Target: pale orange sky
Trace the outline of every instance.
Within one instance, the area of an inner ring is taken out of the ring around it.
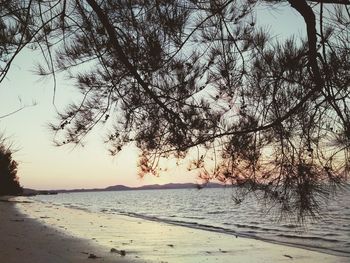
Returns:
[[[169,173],[164,174],[160,177],[147,176],[141,180],[137,175],[137,160],[138,150],[132,145],[124,150],[117,156],[113,157],[108,154],[108,145],[103,144],[104,132],[101,126],[88,136],[84,147],[69,145],[62,147],[55,147],[52,141],[53,137],[47,126],[50,121],[55,121],[55,108],[52,103],[53,89],[52,80],[42,81],[31,72],[35,55],[27,51],[16,59],[12,69],[4,82],[0,84],[0,116],[17,109],[21,104],[18,99],[19,95],[24,103],[29,105],[33,101],[38,102],[36,106],[27,108],[15,114],[0,120],[0,131],[10,138],[18,150],[14,158],[20,162],[18,175],[21,183],[24,187],[39,189],[86,188],[103,187],[118,184],[133,186],[148,184],[162,184],[172,182],[190,182],[197,183],[196,175],[185,173],[186,169],[173,167]],[[55,104],[60,110],[78,95],[65,79],[59,79],[56,96]]]

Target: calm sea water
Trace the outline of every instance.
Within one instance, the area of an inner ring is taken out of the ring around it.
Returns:
[[[107,192],[68,193],[55,195],[37,196],[33,198],[41,202],[64,206],[76,209],[83,209],[94,213],[119,214],[175,224],[233,235],[246,236],[269,241],[294,245],[322,251],[328,253],[337,255],[350,256],[350,190],[349,188],[334,199],[330,200],[327,208],[322,211],[322,218],[309,222],[305,225],[301,226],[290,221],[278,221],[275,215],[270,214],[253,200],[248,200],[240,205],[235,205],[231,197],[233,189],[201,189],[154,190]]]

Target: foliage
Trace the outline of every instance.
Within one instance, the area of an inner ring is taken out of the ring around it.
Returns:
[[[256,24],[257,9],[262,3],[273,9],[280,1],[234,0],[213,0],[209,1],[185,0],[163,1],[112,0],[100,1],[32,0],[10,1],[2,0],[0,12],[0,39],[3,44],[0,48],[1,78],[5,77],[15,56],[25,47],[41,51],[45,62],[38,66],[38,74],[52,76],[56,87],[56,75],[62,72],[74,80],[83,97],[79,103],[69,105],[65,112],[59,114],[59,123],[51,125],[57,144],[78,143],[100,122],[110,131],[105,140],[111,145],[111,153],[116,155],[126,144],[135,143],[141,150],[139,175],[160,173],[159,159],[164,158],[185,158],[197,151],[197,158],[190,164],[189,169],[199,169],[200,177],[208,181],[214,179],[242,186],[242,196],[236,197],[239,202],[246,192],[256,191],[284,211],[296,214],[302,219],[306,215],[315,215],[320,202],[346,181],[349,171],[350,130],[349,91],[350,75],[349,30],[350,16],[348,0],[329,0],[325,1],[287,0],[291,7],[304,18],[306,31],[305,38],[290,37],[286,39],[277,39]]]
[[[17,170],[18,164],[16,161],[12,159],[12,152],[10,148],[11,147],[6,146],[5,140],[4,138],[0,136],[0,196],[5,195],[16,195],[22,193],[22,188],[19,183],[17,175]]]

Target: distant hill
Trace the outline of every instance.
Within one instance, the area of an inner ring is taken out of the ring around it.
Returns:
[[[127,187],[122,185],[110,186],[106,188],[102,189],[105,191],[111,191],[132,190],[152,190],[171,189],[193,189],[198,188],[196,189],[207,188],[220,188],[224,187],[223,185],[215,183],[209,183],[205,185],[202,185],[190,183],[168,183],[170,184],[159,185],[159,184],[140,186],[142,187]]]
[[[170,184],[159,185],[159,184],[140,186],[142,187],[131,187],[120,185],[109,186],[105,188],[80,189],[72,189],[68,190],[64,189],[58,190],[44,190],[24,189],[25,195],[46,194],[50,195],[51,194],[63,193],[80,192],[85,192],[108,191],[119,191],[142,190],[152,190],[175,189],[190,189],[213,188],[223,188],[226,186],[221,184],[215,183],[200,184],[188,183],[168,183]]]
[[[131,189],[133,188],[122,185],[113,185],[115,186],[110,186],[103,189],[101,190],[104,191],[120,191],[133,190]]]

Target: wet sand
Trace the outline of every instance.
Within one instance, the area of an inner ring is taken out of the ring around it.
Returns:
[[[59,206],[35,202],[27,203],[16,203],[17,209],[22,213],[17,213],[7,204],[0,204],[3,210],[7,206],[1,213],[1,224],[10,224],[10,229],[16,228],[15,234],[17,238],[13,237],[14,232],[7,230],[1,237],[1,255],[11,255],[14,260],[6,262],[23,262],[18,260],[24,252],[28,257],[33,255],[33,259],[25,262],[90,262],[98,262],[87,258],[87,254],[81,253],[93,253],[101,257],[100,262],[122,262],[126,260],[142,262],[182,263],[217,262],[247,262],[251,263],[270,262],[292,262],[301,263],[312,262],[341,263],[350,262],[350,257],[336,256],[309,250],[261,241],[249,238],[236,237],[231,235],[146,220],[127,216],[96,213]],[[112,248],[118,251],[125,250],[125,256],[109,252]],[[9,238],[13,244],[7,248],[3,246]],[[10,209],[10,214],[2,216],[3,212],[8,213]],[[35,260],[42,258],[51,260]],[[15,243],[18,239],[20,246]],[[25,219],[24,221],[13,221]]]

